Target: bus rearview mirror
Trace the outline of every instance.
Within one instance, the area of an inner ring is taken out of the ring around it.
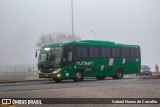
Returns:
[[[36,50],[35,56],[37,59],[37,52]]]

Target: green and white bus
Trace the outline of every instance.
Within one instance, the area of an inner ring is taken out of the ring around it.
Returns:
[[[83,81],[84,77],[95,77],[99,80],[104,80],[106,76],[111,77],[114,79],[122,79],[124,74],[134,74],[139,73],[141,64],[140,46],[136,45],[121,44],[113,42],[108,41],[92,40],[81,40],[83,41],[78,41],[63,43],[53,43],[47,44],[41,47],[38,57],[38,70],[39,78],[51,78],[57,82],[59,82],[64,79],[72,79],[75,81]],[[37,56],[37,51],[36,53],[36,58]]]

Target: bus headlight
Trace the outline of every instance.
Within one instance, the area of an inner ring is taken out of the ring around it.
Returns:
[[[51,49],[49,48],[44,48],[45,51],[49,51]]]
[[[60,77],[62,75],[58,74],[57,77]]]
[[[55,74],[61,71],[61,68],[58,69],[53,72]]]
[[[42,73],[39,69],[38,73]]]

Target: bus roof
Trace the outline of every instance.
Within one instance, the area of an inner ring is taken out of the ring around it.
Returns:
[[[131,45],[127,44],[117,43],[109,41],[95,40],[80,40],[82,41],[77,41],[67,42],[55,43],[51,43],[43,45],[43,47],[47,47],[62,46],[63,47],[71,45],[78,46],[113,46],[128,47],[140,47],[137,45]]]

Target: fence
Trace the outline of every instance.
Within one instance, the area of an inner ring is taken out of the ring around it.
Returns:
[[[36,79],[38,78],[38,74],[37,65],[16,65],[14,66],[0,66],[0,80],[21,80],[32,79]]]

